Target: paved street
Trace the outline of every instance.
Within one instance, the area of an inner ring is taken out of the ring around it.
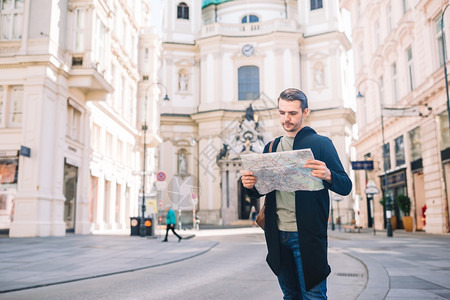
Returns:
[[[361,261],[366,266],[368,279],[367,285],[357,299],[450,299],[450,235],[434,235],[418,232],[412,233],[396,230],[391,238],[386,237],[386,232],[377,232],[375,236],[370,229],[364,232],[356,233],[332,232],[329,239],[330,251],[339,251]]]
[[[0,237],[0,299],[257,299],[281,299],[282,295],[275,278],[264,261],[266,250],[262,231],[257,228],[203,230],[196,232],[196,237],[179,243],[172,237],[168,243],[161,243],[159,239],[153,239],[125,236],[87,236],[71,235],[61,238],[10,239]],[[385,232],[379,232],[374,237],[371,231],[352,233],[330,231],[330,252],[329,258],[332,272],[328,280],[328,299],[450,299],[450,235],[435,236],[422,233],[406,233],[395,230],[393,238],[387,238]],[[182,231],[185,236],[194,232]]]

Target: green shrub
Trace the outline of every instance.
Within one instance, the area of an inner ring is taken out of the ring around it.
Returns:
[[[395,199],[396,202],[398,206],[405,216],[409,216],[410,215],[411,205],[411,201],[409,197],[405,195],[399,194]]]

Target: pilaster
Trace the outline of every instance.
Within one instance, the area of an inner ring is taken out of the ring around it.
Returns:
[[[59,236],[65,235],[65,225],[63,217],[65,199],[62,192],[64,161],[57,148],[62,146],[61,141],[64,137],[66,125],[60,123],[66,118],[59,116],[63,108],[62,99],[56,96],[54,90],[55,86],[50,87],[41,81],[39,85],[25,86],[24,91],[24,102],[22,143],[31,149],[31,157],[20,157],[20,163],[18,185],[18,189],[15,200],[14,220],[11,224],[10,231],[10,237],[26,237]]]

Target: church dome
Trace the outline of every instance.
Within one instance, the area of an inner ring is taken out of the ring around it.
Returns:
[[[212,4],[218,5],[219,4],[226,2],[232,1],[234,0],[203,0],[202,8],[204,8]]]

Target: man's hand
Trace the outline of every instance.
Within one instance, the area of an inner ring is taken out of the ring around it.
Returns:
[[[317,160],[308,160],[304,166],[302,167],[313,169],[311,173],[311,175],[318,178],[326,181],[332,184],[332,182],[331,171],[329,170],[324,162]]]
[[[241,179],[244,187],[248,189],[252,189],[254,186],[257,180],[257,179],[253,174],[253,172],[249,171],[244,171],[244,172]]]

